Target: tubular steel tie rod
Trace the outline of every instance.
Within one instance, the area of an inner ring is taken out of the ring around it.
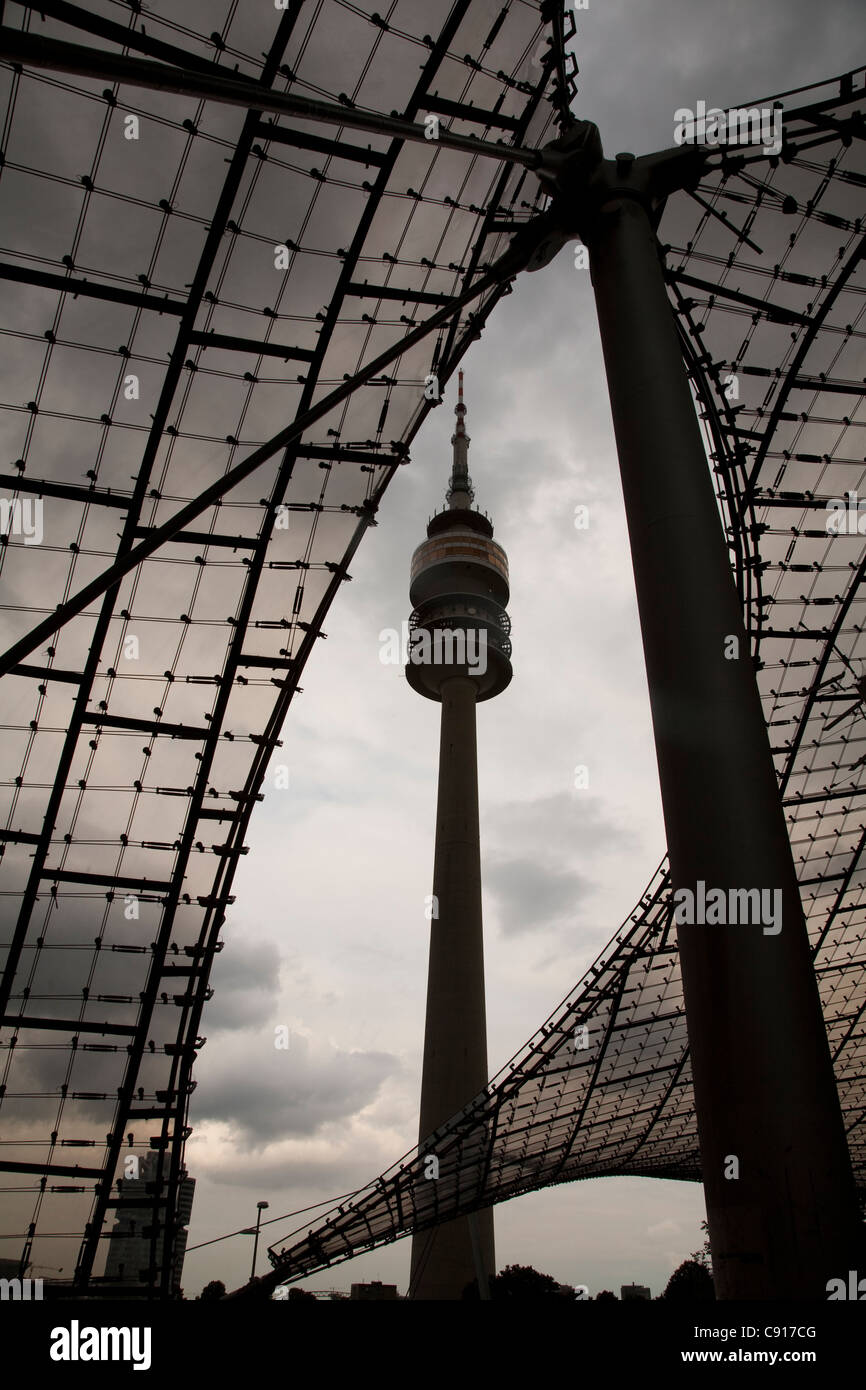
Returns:
[[[353,128],[388,137],[436,145],[474,155],[482,155],[534,169],[541,163],[540,151],[454,134],[441,127],[433,139],[424,124],[306,97],[265,89],[252,79],[224,76],[218,69],[211,74],[25,33],[0,26],[0,58],[11,62],[131,85],[294,118]]]

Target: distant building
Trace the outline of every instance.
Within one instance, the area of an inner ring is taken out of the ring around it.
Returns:
[[[634,1300],[651,1300],[651,1292],[649,1287],[635,1284],[631,1284],[621,1286],[621,1301]]]
[[[317,1290],[301,1290],[296,1286],[278,1285],[271,1296],[273,1301],[286,1301],[292,1297],[292,1290],[314,1298],[319,1301],[348,1301],[350,1296],[345,1290],[329,1289]]]
[[[396,1285],[385,1285],[378,1281],[373,1281],[369,1283],[352,1283],[350,1296],[351,1300],[370,1301],[386,1301],[397,1300],[398,1296]]]
[[[154,1208],[153,1201],[156,1172],[156,1154],[141,1156],[138,1178],[123,1178],[119,1184],[119,1195],[123,1198],[140,1204],[120,1208],[111,1234],[104,1277],[106,1282],[146,1286],[151,1262],[151,1229]],[[175,1238],[172,1278],[172,1291],[180,1292],[182,1272],[196,1179],[185,1176],[179,1181],[176,1219],[178,1226]]]

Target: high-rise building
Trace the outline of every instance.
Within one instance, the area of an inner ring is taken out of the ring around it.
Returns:
[[[460,371],[452,470],[444,508],[429,521],[426,540],[413,553],[409,596],[413,606],[406,678],[414,690],[442,705],[437,810],[425,1035],[419,1134],[420,1143],[482,1091],[488,1081],[479,834],[476,734],[476,704],[502,692],[511,680],[508,564],[504,550],[494,541],[491,520],[473,507],[474,494],[468,468],[463,376]],[[420,1299],[458,1299],[479,1273],[481,1290],[495,1268],[493,1214],[487,1209],[419,1233],[413,1239],[410,1297]]]
[[[398,1299],[397,1289],[395,1285],[387,1285],[375,1280],[367,1283],[353,1283],[351,1287],[350,1300],[355,1301],[394,1301]]]
[[[651,1291],[649,1287],[636,1284],[621,1285],[621,1301],[638,1300],[651,1300]]]
[[[120,1197],[125,1204],[119,1210],[110,1239],[104,1277],[106,1282],[141,1286],[143,1292],[148,1283],[152,1254],[151,1230],[153,1184],[156,1178],[156,1156],[147,1154],[139,1158],[138,1175],[123,1178],[120,1183]],[[178,1185],[178,1191],[172,1277],[172,1289],[176,1294],[180,1290],[183,1265],[196,1180],[183,1174]]]

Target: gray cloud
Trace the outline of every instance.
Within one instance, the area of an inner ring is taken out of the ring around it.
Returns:
[[[311,1136],[328,1123],[347,1120],[372,1103],[385,1079],[401,1069],[398,1058],[390,1053],[370,1051],[314,1050],[305,1038],[291,1033],[289,1050],[275,1048],[272,1028],[250,1044],[239,1046],[236,1038],[225,1048],[216,1043],[210,1051],[207,1079],[197,1090],[193,1110],[196,1121],[224,1121],[235,1130],[239,1147],[246,1150],[261,1147],[279,1138]]]
[[[490,809],[484,821],[489,843],[498,848],[507,845],[520,845],[548,858],[578,855],[585,864],[587,850],[602,847],[609,848],[614,841],[625,849],[634,843],[634,836],[627,824],[613,825],[603,800],[584,791],[576,791],[572,794],[562,792],[523,802],[502,803]]]
[[[280,954],[275,944],[269,941],[247,941],[236,947],[230,939],[222,952],[217,958],[210,978],[215,992],[207,1011],[206,1020],[209,1033],[224,1030],[236,1030],[259,1026],[271,1015],[278,999],[280,987]]]
[[[589,894],[588,882],[573,871],[548,869],[533,861],[522,858],[498,861],[494,858],[486,863],[486,883],[496,898],[503,933],[507,936],[551,926],[565,920]]]
[[[485,818],[486,843],[492,847],[483,854],[483,879],[496,901],[502,932],[507,937],[554,927],[565,929],[570,937],[582,922],[599,885],[573,865],[587,866],[591,854],[595,859],[618,846],[620,852],[635,844],[635,837],[627,824],[613,824],[602,800],[583,791],[571,793],[557,793],[525,802],[512,802],[496,805]]]

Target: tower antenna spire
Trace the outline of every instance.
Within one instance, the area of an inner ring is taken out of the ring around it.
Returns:
[[[453,464],[446,499],[451,510],[470,509],[474,500],[474,492],[468,470],[468,445],[471,438],[466,434],[465,425],[466,408],[463,396],[463,369],[458,371],[458,399],[455,409],[457,423],[451,440],[453,448]]]

